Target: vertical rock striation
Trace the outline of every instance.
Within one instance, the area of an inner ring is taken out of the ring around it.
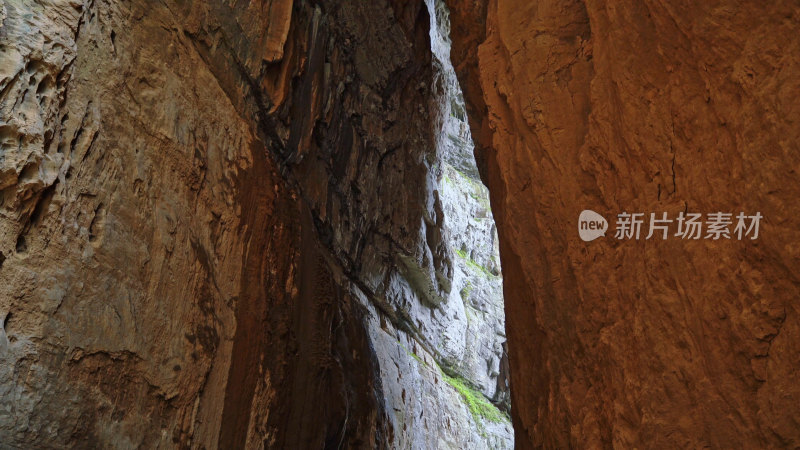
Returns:
[[[486,194],[469,167],[469,141],[454,146],[471,176],[447,188],[441,175],[460,176],[446,166],[440,133],[451,90],[437,91],[434,84],[444,69],[431,58],[430,19],[424,2],[378,1],[176,1],[57,0],[38,2],[0,0],[0,140],[0,433],[3,445],[45,447],[364,448],[510,448],[511,426],[496,405],[508,410],[499,268]],[[467,277],[484,277],[469,291]],[[462,211],[455,205],[461,195],[469,205]]]
[[[0,107],[3,111],[2,188],[0,195],[0,309],[4,318],[0,359],[0,434],[4,445],[30,447],[113,446],[130,448],[183,445],[193,442],[210,447],[216,446],[225,408],[236,396],[225,391],[228,378],[237,379],[230,360],[242,361],[237,345],[249,319],[255,356],[245,363],[258,375],[258,357],[281,341],[262,332],[266,307],[289,298],[291,265],[299,256],[298,207],[291,191],[268,158],[258,130],[247,122],[186,36],[168,7],[139,2],[42,2],[6,1],[2,3],[2,70]]]
[[[799,445],[797,370],[800,328],[797,306],[800,220],[796,214],[798,155],[798,62],[800,11],[795,2],[710,2],[689,4],[655,1],[447,1],[452,11],[453,59],[466,96],[481,174],[489,186],[499,231],[505,286],[514,421],[517,447],[779,448]],[[590,243],[579,241],[575,224],[582,209],[594,209],[610,219],[619,212],[727,212],[761,213],[765,218],[757,241],[663,240],[619,241],[610,236]]]

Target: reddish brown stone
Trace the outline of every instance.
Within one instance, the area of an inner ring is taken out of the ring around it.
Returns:
[[[453,16],[454,62],[465,89],[472,123],[499,228],[504,275],[512,384],[512,407],[518,447],[771,448],[800,445],[798,362],[800,339],[797,305],[800,225],[797,208],[800,71],[800,11],[792,1],[770,3],[721,1],[686,4],[655,1],[448,1]],[[576,234],[577,218],[582,209],[594,209],[610,219],[619,212],[760,212],[765,218],[757,241],[615,240],[612,236],[585,243]]]

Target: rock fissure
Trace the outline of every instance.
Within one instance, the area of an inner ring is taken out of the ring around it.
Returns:
[[[796,367],[798,230],[791,203],[796,199],[797,86],[798,12],[793,2],[668,5],[636,1],[296,0],[157,2],[134,0],[0,1],[0,415],[0,447],[231,448],[348,448],[793,447],[798,441]],[[765,218],[759,240],[623,242],[606,236],[589,244],[576,240],[574,222],[580,210],[593,209],[608,219],[622,211],[674,214],[758,210]]]

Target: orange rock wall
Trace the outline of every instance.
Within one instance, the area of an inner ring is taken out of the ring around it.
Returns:
[[[799,173],[800,9],[795,2],[745,2],[723,1],[685,3],[657,1],[448,1],[452,11],[453,60],[465,91],[484,179],[490,188],[501,241],[512,381],[512,408],[518,447],[770,448],[800,445],[800,377],[799,269],[800,265]],[[673,219],[680,212],[759,212],[764,216],[758,240],[617,240],[613,236],[615,214],[622,212],[668,212]],[[612,229],[608,236],[586,244],[577,237],[577,218],[582,209],[593,209],[609,218]]]

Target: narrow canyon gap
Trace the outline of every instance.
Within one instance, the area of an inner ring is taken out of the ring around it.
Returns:
[[[518,448],[791,448],[800,445],[798,399],[800,219],[796,210],[800,103],[800,8],[795,1],[736,2],[452,0],[437,1],[209,0],[0,0],[0,446],[158,448],[501,448],[513,445]],[[583,208],[609,216],[618,212],[760,211],[765,220],[758,242],[578,240],[575,221]],[[505,328],[498,293],[501,283],[505,299]]]

